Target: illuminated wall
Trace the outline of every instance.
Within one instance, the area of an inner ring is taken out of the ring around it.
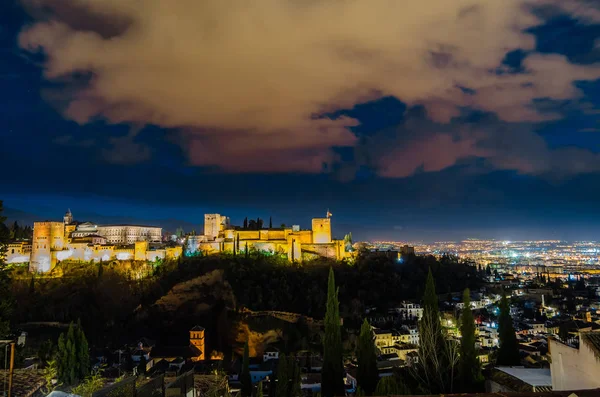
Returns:
[[[135,260],[139,261],[146,260],[146,253],[148,250],[148,242],[143,241],[141,242],[136,242],[135,245],[135,252],[134,256]]]
[[[182,255],[183,251],[183,247],[179,246],[174,246],[176,247],[167,247],[165,250],[165,257],[168,259],[176,259],[180,257]]]
[[[31,251],[31,244],[26,242],[16,242],[14,243],[8,243],[7,246],[6,259],[6,263],[11,264],[26,263],[30,261]]]
[[[331,218],[313,218],[312,221],[312,227],[313,239],[312,243],[320,244],[324,244],[331,243],[332,238],[331,237]]]
[[[302,254],[304,259],[315,257],[325,257],[335,259],[344,259],[347,255],[344,242],[340,240],[336,240],[329,244],[306,244],[302,245]]]
[[[53,248],[59,250],[63,248],[65,243],[64,228],[63,222],[34,222],[31,259],[30,264],[30,271],[35,272],[48,272],[55,266],[56,260],[52,253]]]
[[[272,254],[287,254],[288,259],[292,261],[301,261],[308,258],[325,257],[343,259],[349,255],[345,249],[344,240],[332,240],[331,233],[331,218],[317,218],[312,220],[312,230],[301,230],[297,227],[278,229],[240,230],[230,227],[222,228],[229,222],[223,221],[229,219],[218,214],[205,214],[205,236],[189,236],[186,247],[186,255],[192,256],[198,253],[211,254],[222,252],[236,252],[243,253],[246,248]]]
[[[213,240],[220,235],[218,234],[223,231],[229,227],[229,218],[225,216],[218,214],[205,214],[204,229],[204,234],[209,240]]]

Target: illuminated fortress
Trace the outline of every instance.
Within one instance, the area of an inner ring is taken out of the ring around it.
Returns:
[[[180,257],[182,251],[181,247],[166,247],[158,245],[162,239],[162,228],[136,225],[109,225],[101,226],[88,222],[82,223],[74,222],[70,209],[65,215],[62,222],[52,221],[34,222],[33,235],[30,258],[30,272],[49,272],[60,262],[66,260],[73,261],[94,262],[118,260],[153,261],[157,259],[167,259]]]
[[[311,230],[302,230],[297,226],[277,228],[264,228],[260,227],[254,230],[232,226],[228,217],[217,214],[205,214],[204,235],[198,236],[189,236],[185,250],[187,255],[194,255],[201,252],[207,254],[223,252],[236,253],[242,253],[253,250],[275,255],[287,256],[290,261],[300,262],[321,257],[325,257],[340,260],[349,256],[344,240],[333,240],[331,234],[331,220],[329,212],[326,218],[313,218]]]
[[[29,263],[30,272],[45,273],[51,271],[61,261],[85,262],[115,261],[154,261],[158,259],[175,259],[181,256],[184,247],[174,244],[162,244],[162,228],[138,225],[99,225],[89,222],[75,222],[69,209],[61,221],[34,222],[32,243],[24,241],[15,242],[8,244],[7,263]],[[322,257],[340,260],[350,257],[345,240],[332,240],[330,212],[326,218],[312,218],[311,229],[303,230],[298,226],[275,228],[262,228],[262,222],[253,226],[236,227],[231,225],[228,217],[217,214],[206,214],[204,218],[204,234],[199,236],[188,236],[185,248],[187,256],[225,252],[237,254],[252,251],[258,251],[266,254],[283,256],[294,263]]]

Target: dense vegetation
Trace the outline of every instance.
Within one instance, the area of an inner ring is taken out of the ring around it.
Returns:
[[[26,267],[9,267],[4,264],[0,253],[0,293],[5,294],[0,301],[0,333],[7,333],[9,319],[14,330],[21,324],[31,322],[54,322],[67,323],[80,320],[82,326],[72,326],[59,338],[56,347],[51,343],[43,343],[38,353],[64,384],[72,384],[87,377],[87,338],[96,348],[132,342],[142,335],[161,340],[167,335],[179,334],[185,336],[192,325],[200,324],[207,328],[208,345],[222,351],[236,342],[245,343],[244,366],[247,372],[248,340],[232,334],[234,320],[242,309],[292,312],[317,319],[325,318],[319,350],[324,354],[324,371],[330,371],[335,382],[323,384],[323,395],[337,395],[343,391],[340,381],[342,355],[355,349],[346,345],[348,335],[358,336],[358,330],[363,326],[358,339],[358,357],[364,373],[360,373],[361,393],[389,393],[409,390],[442,392],[452,390],[454,361],[440,326],[436,295],[478,287],[477,268],[450,256],[437,259],[432,256],[406,256],[401,262],[386,253],[362,253],[352,262],[336,262],[324,259],[295,265],[280,257],[261,254],[198,256],[172,261],[123,264],[117,262],[78,264],[61,263],[59,271],[62,277],[30,275]],[[384,310],[408,299],[420,300],[424,297],[425,321],[420,324],[421,332],[432,355],[420,350],[421,365],[416,367],[417,372],[382,381],[377,381],[370,327],[363,320],[365,309],[375,307]],[[307,346],[303,329],[308,327],[306,322],[299,322],[293,328],[302,335],[286,335],[284,352],[296,352],[298,345]],[[288,367],[281,376],[296,384],[298,375],[296,358],[281,361]],[[18,229],[0,228],[0,248]],[[281,396],[294,394],[295,386],[275,389]],[[449,375],[440,378],[440,372]],[[340,328],[340,316],[344,325]]]
[[[340,312],[347,326],[359,330],[365,308],[392,306],[405,299],[418,299],[422,296],[427,272],[430,267],[440,294],[477,286],[476,268],[458,262],[455,258],[445,257],[438,261],[433,257],[410,256],[401,264],[384,256],[363,255],[354,264],[340,263],[324,260],[295,265],[277,257],[254,253],[248,257],[221,255],[196,257],[150,265],[135,265],[126,271],[116,263],[72,265],[62,264],[64,276],[60,278],[47,278],[29,275],[25,270],[13,270],[12,296],[19,302],[19,309],[12,313],[13,324],[35,321],[56,321],[66,323],[80,319],[88,337],[93,343],[101,343],[100,336],[109,338],[103,342],[117,342],[126,330],[157,338],[156,330],[143,328],[152,324],[161,324],[160,312],[150,310],[151,322],[141,327],[135,314],[150,307],[177,284],[219,269],[223,272],[226,287],[231,289],[235,300],[235,308],[247,307],[253,310],[277,310],[297,313],[320,319],[324,317],[326,304],[326,281],[329,268],[332,264],[339,289]],[[219,302],[220,297],[216,296],[208,304],[216,309],[209,319],[203,318],[203,326],[212,327],[205,322],[216,322],[224,316],[223,312],[233,308]]]

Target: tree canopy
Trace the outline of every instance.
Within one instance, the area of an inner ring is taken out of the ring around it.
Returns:
[[[468,288],[464,290],[463,297],[464,308],[461,314],[460,329],[461,333],[460,350],[460,360],[459,365],[461,388],[461,392],[474,392],[481,391],[483,383],[483,377],[481,373],[481,366],[477,356],[475,341],[475,320],[471,308],[470,291]]]
[[[343,381],[344,373],[342,357],[341,322],[339,312],[338,290],[336,287],[334,273],[332,268],[330,268],[328,282],[326,313],[324,321],[325,331],[323,346],[323,360],[322,373],[321,392],[323,397],[328,397],[341,396],[345,394]]]
[[[446,332],[441,323],[438,302],[433,275],[430,269],[428,274],[423,301],[423,316],[419,323],[419,361],[415,367],[416,371],[415,375],[419,381],[421,388],[432,394],[448,393],[452,391],[454,386],[455,366],[457,355],[454,347],[454,343],[447,340]]]
[[[502,298],[500,304],[500,312],[498,321],[499,347],[497,357],[497,365],[511,366],[516,365],[520,365],[520,358],[517,339],[513,324],[512,318],[510,314],[510,306],[505,293],[503,292]]]
[[[379,376],[377,366],[377,354],[371,327],[365,318],[361,328],[356,353],[358,362],[357,377],[357,382],[366,395],[372,395],[376,388],[379,380]]]

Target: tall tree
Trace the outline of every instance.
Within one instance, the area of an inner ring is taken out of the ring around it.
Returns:
[[[510,306],[505,293],[503,292],[502,298],[500,304],[500,312],[498,321],[499,347],[497,358],[497,365],[506,365],[504,366],[520,365],[520,358],[517,339],[513,324],[512,318],[510,314]]]
[[[377,356],[371,327],[365,318],[361,327],[357,348],[357,358],[358,362],[357,381],[358,384],[367,396],[371,395],[375,391],[379,378],[377,366]]]
[[[248,229],[248,219],[246,216],[243,222],[243,229]]]
[[[289,381],[290,378],[287,365],[288,361],[286,356],[282,354],[279,358],[278,362],[277,371],[275,390],[275,397],[288,397]]]
[[[57,344],[57,349],[56,358],[58,379],[61,381],[64,381],[67,370],[66,348],[65,333],[60,333]]]
[[[438,298],[435,291],[435,285],[432,273],[430,268],[428,275],[423,301],[423,315],[419,323],[419,348],[418,353],[419,361],[415,368],[417,370],[415,375],[420,382],[420,386],[429,393],[434,394],[447,393],[453,391],[454,374],[455,370],[454,367],[457,361],[458,357],[455,344],[447,341],[445,331],[441,324],[438,302]]]
[[[272,229],[273,227],[272,221],[272,217],[270,215],[269,222],[269,229]]]
[[[65,356],[66,358],[66,367],[69,371],[64,374],[66,380],[66,384],[73,385],[77,382],[77,369],[78,365],[77,360],[77,352],[76,350],[74,333],[71,333],[72,327],[72,323],[67,335],[66,352]]]
[[[398,383],[393,376],[387,376],[381,378],[378,382],[376,387],[375,394],[378,396],[387,396],[398,395],[403,394],[400,387],[399,387]]]
[[[464,307],[461,316],[460,329],[461,333],[459,369],[461,386],[461,392],[473,392],[480,391],[483,380],[480,363],[477,357],[475,345],[475,320],[471,308],[470,291],[467,287],[463,294],[463,301]]]
[[[298,397],[302,395],[301,384],[301,369],[299,364],[296,358],[291,355],[288,359],[288,371],[290,375],[289,397]]]
[[[325,332],[323,344],[324,356],[323,354],[322,375],[321,392],[323,397],[343,396],[345,393],[343,380],[344,372],[342,358],[341,325],[339,311],[338,290],[336,289],[333,269],[330,267],[328,286],[326,312],[324,322]]]
[[[138,375],[144,375],[146,374],[147,366],[147,362],[146,358],[144,354],[142,354],[140,358],[139,364],[137,366],[137,371]]]
[[[82,328],[79,323],[76,327],[72,322],[66,334],[62,332],[59,337],[58,344],[58,349],[56,358],[57,364],[57,371],[59,380],[68,385],[72,385],[85,378],[89,373],[89,358],[88,343]]]
[[[258,383],[257,388],[256,397],[264,397],[263,388],[263,383],[262,381]]]
[[[295,357],[289,356],[281,355],[278,361],[276,382],[275,391],[275,397],[296,397],[301,396],[301,369]]]
[[[242,386],[242,395],[245,397],[250,397],[252,394],[252,384],[250,371],[249,366],[249,348],[248,341],[245,342],[244,349],[242,366],[242,370],[240,379]]]
[[[89,347],[87,339],[81,326],[81,321],[78,319],[76,334],[77,357],[78,369],[78,378],[82,379],[86,378],[89,374],[90,364]]]
[[[263,227],[263,220],[261,218],[257,218],[256,224],[257,226],[257,230],[261,230]]]

